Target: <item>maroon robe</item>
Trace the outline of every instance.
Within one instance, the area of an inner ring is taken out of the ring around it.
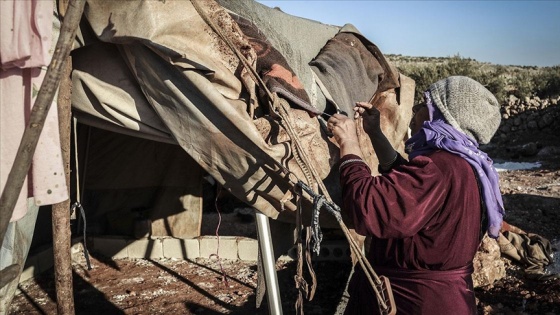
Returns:
[[[400,156],[390,171],[379,176],[371,176],[371,169],[363,162],[351,162],[342,167],[340,176],[343,189],[344,210],[352,216],[357,233],[373,237],[367,257],[378,275],[385,275],[390,279],[397,308],[397,314],[477,314],[472,279],[472,261],[479,245],[481,229],[481,198],[474,171],[463,158],[444,151],[436,151],[427,156],[418,156],[409,162]],[[349,287],[350,298],[345,314],[376,314],[378,309],[376,297],[361,269],[358,265]],[[352,155],[342,157],[341,162],[359,157]]]

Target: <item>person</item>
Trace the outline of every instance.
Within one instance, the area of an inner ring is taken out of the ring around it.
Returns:
[[[340,148],[339,167],[343,198],[343,209],[349,213],[357,233],[372,237],[367,257],[376,273],[389,277],[398,314],[477,314],[472,278],[472,261],[485,231],[492,238],[498,238],[504,212],[497,173],[488,155],[479,149],[479,143],[488,143],[500,124],[501,117],[499,104],[491,92],[475,80],[461,76],[452,76],[432,84],[424,94],[424,102],[413,107],[413,117],[410,125],[412,137],[405,142],[408,161],[395,151],[381,131],[380,114],[370,103],[357,102],[354,119],[363,119],[364,130],[369,134],[379,161],[379,175],[373,176],[370,168],[363,160],[358,142],[355,120],[336,113],[326,122]],[[356,268],[348,287],[349,299],[345,314],[377,314],[379,310],[374,292],[361,268]]]

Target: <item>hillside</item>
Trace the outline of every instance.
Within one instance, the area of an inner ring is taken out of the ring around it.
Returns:
[[[475,59],[469,58],[465,58],[458,55],[457,56],[441,57],[429,57],[421,56],[417,57],[413,56],[404,56],[400,54],[384,54],[390,61],[396,65],[401,64],[411,64],[409,63],[418,64],[423,63],[427,64],[444,63],[451,59],[459,57],[465,59],[470,60],[474,62],[479,65],[485,65],[491,67],[504,67],[514,69],[520,69],[536,70],[540,67],[532,66],[508,65],[502,65],[494,64],[486,62],[480,62]]]
[[[416,101],[421,101],[423,92],[430,84],[450,75],[466,75],[482,83],[495,95],[501,104],[502,120],[500,127],[489,145],[484,147],[494,158],[506,160],[522,158],[545,159],[556,159],[559,153],[557,149],[560,145],[560,126],[557,122],[560,118],[560,66],[550,67],[505,66],[482,62],[460,56],[444,57],[413,57],[398,55],[386,55],[390,62],[404,74],[416,80]]]
[[[542,98],[557,98],[560,94],[560,66],[548,67],[506,65],[500,65],[477,61],[470,58],[465,58],[458,55],[449,57],[414,57],[388,54],[386,56],[391,63],[399,69],[399,71],[412,78],[417,82],[417,98],[421,96],[421,92],[430,84],[449,75],[463,75],[468,76],[480,82],[496,95],[501,102],[506,100],[511,95],[522,99],[535,96]]]

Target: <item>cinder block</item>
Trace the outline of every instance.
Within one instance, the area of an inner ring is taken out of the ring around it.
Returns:
[[[216,254],[219,246],[218,256],[222,259],[238,260],[237,251],[237,238],[230,236],[223,236],[219,237],[219,245],[218,242],[218,237],[204,236],[199,239],[200,243],[200,258],[209,258],[211,256]]]
[[[314,261],[338,261],[342,262],[347,261],[351,261],[350,254],[350,249],[348,244],[346,241],[330,240],[321,242],[320,253],[318,256],[313,254],[312,259]],[[287,262],[297,260],[297,247],[295,246],[290,248],[286,254],[280,256],[278,260]]]
[[[257,240],[252,239],[248,238],[240,238],[237,243],[238,249],[238,256],[240,260],[247,261],[257,261],[258,259],[258,244]]]
[[[21,283],[28,280],[33,278],[39,274],[40,272],[39,270],[37,258],[34,256],[29,256],[26,261],[24,268],[20,276],[19,283]]]
[[[73,262],[80,262],[82,257],[83,257],[84,248],[82,243],[74,242],[71,247],[71,258]]]
[[[187,239],[167,238],[163,238],[163,253],[165,258],[190,259],[194,259],[200,256],[199,239]]]
[[[350,255],[350,251],[348,243],[343,241],[325,241],[321,243],[320,254],[319,256],[314,256],[313,259],[317,261],[347,261],[351,260]]]
[[[127,247],[128,243],[126,239],[117,237],[95,237],[91,243],[86,243],[88,250],[96,252],[102,254],[103,256],[110,257],[113,259],[120,259],[128,257],[128,249]],[[83,249],[82,252],[83,255]]]
[[[132,241],[127,245],[128,257],[131,258],[139,258],[160,259],[164,257],[163,252],[163,243],[161,239],[141,239]]]

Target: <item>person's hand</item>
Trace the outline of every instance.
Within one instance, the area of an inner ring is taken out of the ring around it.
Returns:
[[[364,131],[369,135],[374,149],[378,158],[380,166],[383,170],[388,170],[397,158],[397,154],[389,141],[383,133],[381,129],[380,120],[380,112],[371,104],[363,102],[357,102],[354,108],[355,114],[355,118],[362,118]]]
[[[354,143],[358,144],[358,139],[356,131],[356,127],[355,123],[353,119],[341,114],[334,114],[327,122],[327,127],[332,134],[333,134],[334,138],[339,145],[341,147],[348,144]]]
[[[357,102],[354,108],[354,118],[357,119],[361,117],[363,120],[363,127],[366,132],[371,135],[373,134],[377,134],[381,133],[380,118],[380,113],[372,104],[365,102]]]

